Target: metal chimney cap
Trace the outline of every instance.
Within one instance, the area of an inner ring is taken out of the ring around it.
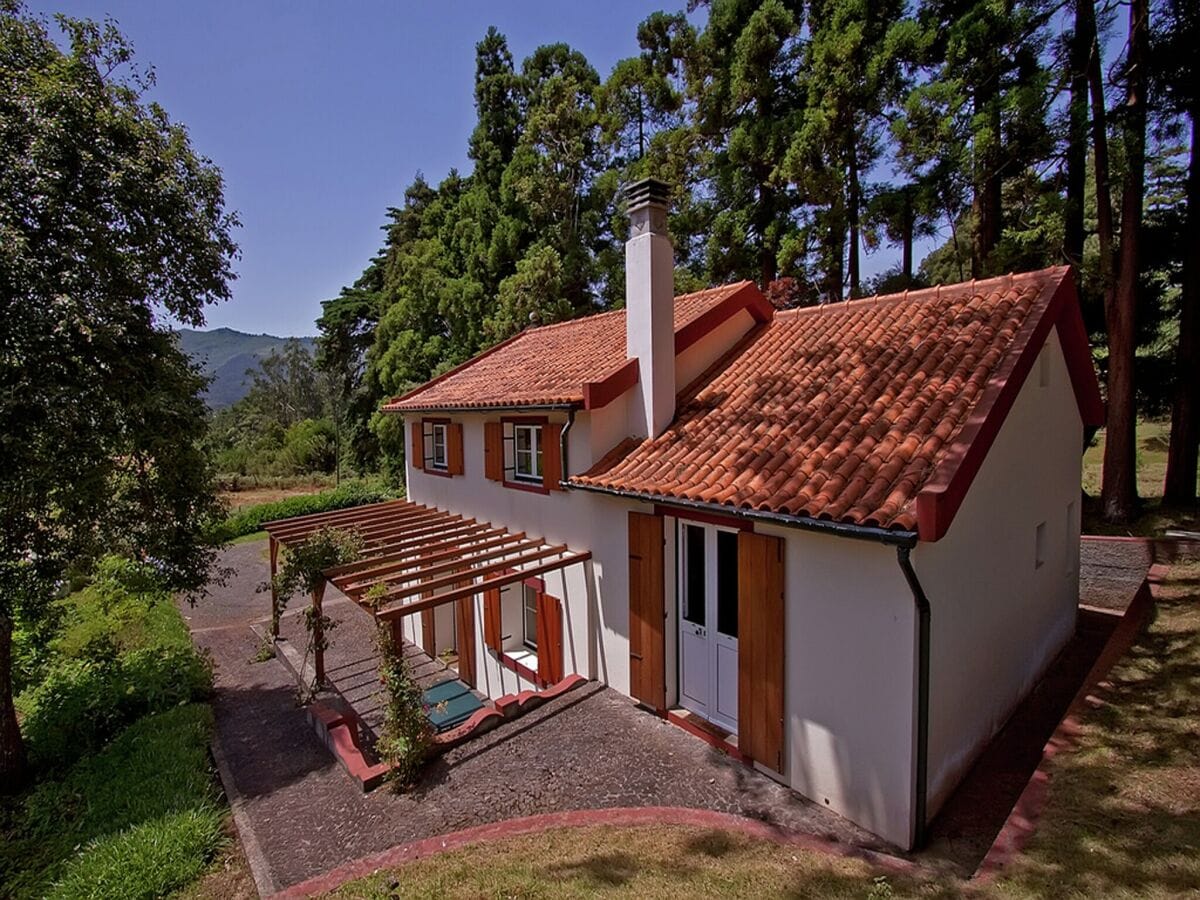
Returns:
[[[627,205],[627,212],[651,205],[666,207],[669,201],[670,187],[666,182],[653,178],[644,178],[627,186],[625,190]]]

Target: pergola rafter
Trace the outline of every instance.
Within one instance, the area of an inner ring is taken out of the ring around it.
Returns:
[[[313,592],[312,603],[319,613],[326,583],[332,583],[380,621],[396,627],[405,617],[591,559],[590,551],[572,551],[564,544],[552,544],[544,540],[420,504],[399,500],[269,522],[264,527],[269,536],[272,580],[276,573],[279,547],[296,546],[325,526],[355,532],[364,540],[361,558],[325,571],[325,581]],[[323,653],[316,652],[314,661],[318,679],[323,678]],[[383,585],[382,596],[366,599],[377,585]],[[272,610],[279,608],[272,590]]]

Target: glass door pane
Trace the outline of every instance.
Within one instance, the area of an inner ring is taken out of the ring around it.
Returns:
[[[738,634],[738,537],[736,533],[727,531],[718,531],[716,536],[717,544],[717,629],[721,634],[736,638]]]
[[[684,525],[684,552],[685,562],[682,618],[695,625],[704,626],[706,621],[706,573],[705,530],[701,526]]]

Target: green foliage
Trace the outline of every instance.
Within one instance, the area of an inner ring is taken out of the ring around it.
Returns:
[[[273,583],[274,588],[282,603],[300,591],[310,592],[317,588],[324,580],[323,572],[330,568],[354,561],[361,553],[364,541],[356,531],[328,526],[323,526],[310,534],[300,543],[283,549],[280,564]]]
[[[0,878],[5,895],[18,898],[51,897],[157,897],[167,895],[200,875],[221,844],[223,816],[208,757],[212,713],[206,706],[186,705],[146,717],[127,728],[101,752],[78,761],[62,778],[43,782],[15,805],[3,830],[4,840],[0,849]]]
[[[379,484],[361,481],[352,481],[328,491],[291,497],[282,500],[248,506],[229,516],[222,522],[210,528],[206,538],[211,542],[220,543],[260,531],[264,523],[314,513],[331,511],[391,499],[394,493]]]
[[[185,624],[157,574],[148,566],[112,556],[101,561],[93,584],[57,603],[59,630],[50,642],[39,669],[25,682],[16,702],[22,717],[22,729],[32,762],[42,770],[60,766],[96,750],[121,728],[141,716],[205,697],[211,688],[211,664],[194,649]]]
[[[380,656],[380,676],[385,688],[385,704],[382,731],[376,746],[381,758],[391,766],[389,778],[396,789],[403,790],[415,781],[429,756],[434,733],[423,700],[423,694],[400,647],[396,646],[388,627],[382,626],[377,629],[377,644]]]

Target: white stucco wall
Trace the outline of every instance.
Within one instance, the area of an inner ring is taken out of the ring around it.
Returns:
[[[1083,427],[1057,334],[1053,333],[1033,368],[945,537],[937,543],[917,545],[911,560],[931,604],[931,659],[928,811],[933,816],[985,746],[1044,672],[1073,633],[1078,599],[1080,493]],[[1044,563],[1035,565],[1037,524],[1045,523]]]

